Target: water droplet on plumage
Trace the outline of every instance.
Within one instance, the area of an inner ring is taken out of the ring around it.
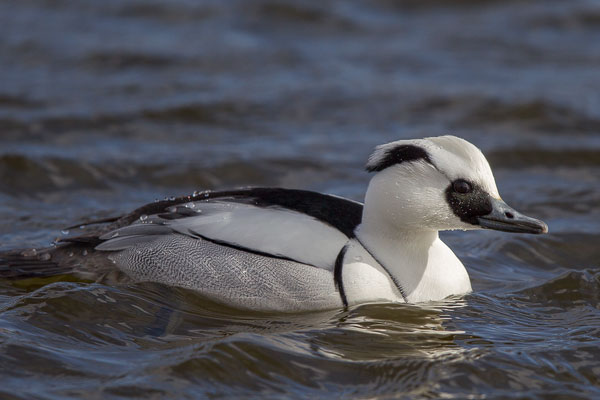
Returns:
[[[47,261],[51,259],[51,255],[48,253],[44,253],[40,255],[39,259],[45,261]]]
[[[64,235],[68,235],[70,231],[67,229],[65,229],[60,232]]]
[[[29,257],[37,255],[37,250],[34,248],[30,249],[29,249],[22,252],[21,255],[25,257]]]
[[[143,214],[141,215],[140,215],[139,219],[141,219],[139,220],[143,222],[146,221],[148,219],[148,215],[144,214]]]

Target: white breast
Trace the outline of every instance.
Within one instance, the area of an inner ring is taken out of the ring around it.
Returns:
[[[462,263],[447,245],[437,238],[428,250],[427,264],[416,284],[407,295],[408,301],[412,303],[441,300],[449,296],[470,293],[472,290],[468,273]]]

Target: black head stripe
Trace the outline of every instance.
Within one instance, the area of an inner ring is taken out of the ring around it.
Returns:
[[[489,194],[477,185],[473,185],[473,190],[468,193],[459,193],[455,191],[451,183],[446,190],[446,199],[455,215],[456,215],[464,222],[475,225],[478,225],[478,221],[477,217],[489,214],[492,210],[492,203]]]
[[[413,145],[399,145],[388,150],[379,162],[375,164],[369,164],[366,168],[368,172],[376,172],[381,171],[391,166],[405,162],[420,160],[422,159],[431,164],[431,160],[427,152],[423,148]]]

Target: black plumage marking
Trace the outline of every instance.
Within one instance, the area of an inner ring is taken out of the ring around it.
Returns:
[[[71,226],[64,228],[65,230],[69,230],[83,227],[87,227],[89,225],[95,225],[100,224],[111,223],[115,222],[120,219],[120,215],[116,217],[109,217],[100,219],[90,220],[90,221]]]
[[[365,250],[382,268],[388,275],[396,287],[399,292],[405,303],[408,303],[407,296],[404,290],[404,289],[398,280],[390,272],[382,262],[380,262],[378,258],[374,256],[374,255],[361,241],[357,239],[358,242]]]
[[[238,194],[233,194],[234,197],[241,196],[243,201],[260,207],[279,207],[299,212],[310,216],[329,225],[334,227],[349,237],[353,237],[355,228],[361,223],[363,205],[346,199],[311,191],[290,189],[272,188],[255,188],[238,192]]]
[[[478,217],[486,215],[492,212],[493,208],[489,194],[479,186],[472,183],[470,183],[472,190],[467,193],[460,193],[456,191],[455,186],[453,181],[448,187],[445,192],[447,201],[454,214],[460,218],[464,222],[474,225],[479,225]]]
[[[196,237],[218,245],[236,249],[245,252],[265,257],[278,259],[300,263],[299,261],[286,257],[263,252],[234,244],[230,242],[209,238],[196,232],[192,231],[190,232]]]
[[[367,169],[368,172],[376,172],[381,171],[391,166],[405,162],[420,160],[422,159],[431,164],[432,162],[427,151],[420,147],[413,145],[399,145],[387,150],[381,160],[375,164],[368,164]]]
[[[163,218],[161,219],[171,220],[183,218],[191,216],[197,216],[198,212],[184,206],[176,206],[174,210],[170,212],[158,214],[158,217]]]
[[[345,245],[338,254],[335,262],[334,273],[334,282],[335,286],[339,293],[344,307],[348,307],[348,302],[346,296],[344,288],[342,276],[342,272],[345,254],[347,250],[347,245]]]
[[[80,244],[94,246],[99,245],[103,241],[96,235],[83,235],[79,236],[61,238],[58,238],[57,243],[67,243]]]
[[[161,218],[169,213],[164,213],[165,210],[176,205],[192,201],[213,200],[223,200],[252,205],[259,207],[276,207],[283,208],[308,215],[337,229],[349,237],[354,237],[354,229],[361,223],[363,204],[334,196],[311,191],[293,189],[273,188],[251,188],[230,191],[208,192],[201,192],[193,196],[186,196],[171,200],[160,201],[146,205],[123,217],[121,222],[125,225],[130,224],[142,215],[160,214]],[[182,207],[178,207],[174,214],[178,214],[169,219],[181,218],[187,216],[178,212]]]
[[[361,222],[363,205],[353,201],[321,193],[303,190],[276,188],[250,188],[229,191],[203,192],[197,192],[192,195],[158,201],[143,206],[117,219],[105,220],[113,223],[89,234],[61,239],[61,242],[89,243],[96,245],[102,241],[98,238],[108,232],[132,224],[144,215],[156,215],[164,219],[174,219],[183,218],[198,214],[194,211],[182,206],[188,202],[199,201],[221,200],[253,205],[259,207],[278,207],[306,214],[337,229],[350,238],[354,236],[354,230]],[[173,207],[175,207],[174,211],[170,211]]]

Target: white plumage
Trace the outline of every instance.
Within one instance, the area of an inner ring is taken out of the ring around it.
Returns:
[[[168,206],[163,210],[100,236],[101,243],[95,250],[110,252],[109,256],[120,269],[137,279],[154,281],[194,289],[215,300],[238,307],[265,310],[290,311],[322,309],[375,301],[422,302],[470,292],[471,284],[466,270],[458,258],[438,237],[439,230],[488,228],[513,232],[544,233],[548,229],[543,222],[521,215],[501,201],[487,160],[475,146],[457,137],[442,137],[398,141],[378,146],[368,160],[367,170],[375,173],[369,184],[364,205],[337,197],[310,192],[279,189],[253,189],[210,194]]]

